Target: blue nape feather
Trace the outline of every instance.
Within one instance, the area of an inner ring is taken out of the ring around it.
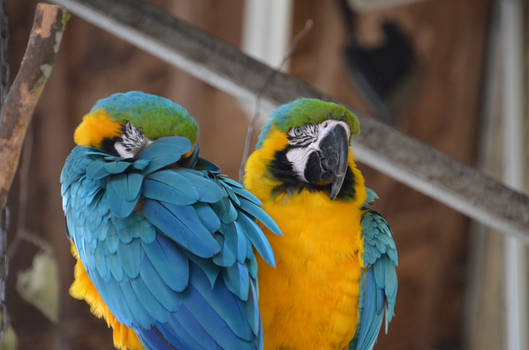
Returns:
[[[275,233],[280,234],[279,228],[260,207],[260,202],[239,184],[218,173],[216,166],[198,157],[198,149],[191,153],[191,159],[180,159],[191,150],[191,143],[184,137],[166,137],[153,142],[135,159],[123,159],[98,150],[77,146],[67,159],[61,177],[63,203],[68,230],[90,278],[111,311],[122,324],[134,329],[147,349],[262,349],[262,332],[258,307],[257,264],[253,247],[271,264],[275,263],[272,250],[264,234],[254,220],[258,220]]]

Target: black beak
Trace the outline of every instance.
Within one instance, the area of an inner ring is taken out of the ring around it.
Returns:
[[[320,186],[331,184],[330,199],[333,200],[336,198],[340,191],[346,175],[348,164],[348,156],[349,140],[345,128],[341,125],[336,125],[324,136],[319,143],[319,151],[315,151],[310,155],[306,165],[304,174],[306,179],[312,184]]]

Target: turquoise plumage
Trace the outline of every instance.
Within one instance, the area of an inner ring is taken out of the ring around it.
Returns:
[[[385,315],[385,331],[387,332],[388,324],[394,315],[398,284],[395,268],[398,264],[398,256],[395,243],[389,226],[384,218],[374,210],[368,209],[362,216],[361,224],[364,243],[364,251],[363,255],[364,265],[361,280],[361,291],[359,301],[359,324],[354,338],[349,346],[349,350],[368,350],[373,349]],[[366,187],[367,196],[366,207],[378,197],[375,192]]]
[[[137,157],[126,159],[99,149],[80,146],[75,147],[67,159],[61,175],[63,203],[68,233],[76,247],[88,275],[107,306],[119,322],[134,330],[145,347],[151,349],[261,349],[263,336],[258,305],[257,264],[253,248],[271,265],[275,264],[273,252],[265,236],[254,220],[259,220],[273,232],[281,234],[272,219],[260,208],[260,202],[240,185],[219,172],[215,165],[198,157],[198,145],[191,153],[192,145],[187,137],[173,136],[159,138],[142,150]]]

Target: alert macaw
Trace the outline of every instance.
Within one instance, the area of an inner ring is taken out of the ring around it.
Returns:
[[[254,219],[258,220],[271,231],[280,234],[278,227],[260,207],[260,201],[238,183],[221,174],[215,165],[198,157],[198,146],[191,148],[197,139],[198,126],[185,109],[165,98],[139,92],[112,95],[97,102],[75,131],[74,139],[77,145],[66,160],[61,176],[62,192],[67,231],[72,243],[72,251],[77,260],[70,294],[86,301],[94,314],[105,319],[113,329],[114,346],[124,349],[262,349],[263,333],[258,305],[257,263],[253,248],[271,265],[275,264],[273,252],[266,238]]]
[[[258,258],[260,293],[259,304],[263,321],[265,349],[350,349],[361,350],[372,349],[376,340],[385,314],[387,325],[393,317],[397,291],[396,267],[398,258],[395,244],[388,224],[377,212],[369,208],[369,204],[376,198],[376,194],[365,187],[363,176],[356,166],[350,143],[352,136],[359,132],[359,125],[355,116],[343,106],[315,99],[303,98],[282,106],[272,113],[270,121],[263,127],[256,150],[247,160],[244,186],[263,202],[263,208],[281,228],[283,237],[276,237],[264,228],[276,258],[277,268],[273,269]]]

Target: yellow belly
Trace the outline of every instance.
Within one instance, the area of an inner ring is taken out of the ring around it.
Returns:
[[[339,201],[330,201],[325,194],[304,191],[290,199],[265,201],[263,207],[277,222],[283,233],[282,238],[266,231],[276,258],[277,268],[270,267],[263,261],[259,259],[259,301],[264,327],[265,349],[345,349],[354,336],[358,320],[359,281],[361,276],[363,246],[360,227],[361,211],[356,203],[346,203]]]

